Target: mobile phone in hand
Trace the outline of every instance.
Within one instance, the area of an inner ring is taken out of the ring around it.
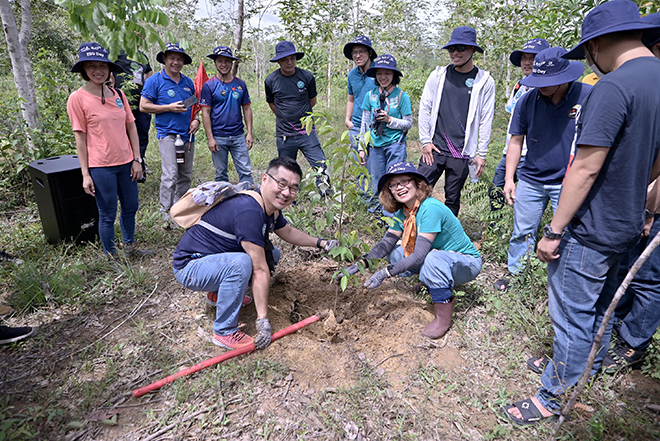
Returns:
[[[186,98],[183,102],[184,107],[187,109],[199,102],[199,101],[195,95],[191,95],[190,97]]]

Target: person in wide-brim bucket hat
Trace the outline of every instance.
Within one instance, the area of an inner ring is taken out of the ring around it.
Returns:
[[[418,177],[430,185],[428,179],[423,175],[418,172],[416,168],[412,163],[408,162],[402,162],[400,163],[394,164],[388,169],[386,174],[381,177],[378,183],[378,192],[380,193],[383,189],[386,183],[394,176],[402,174],[406,174]]]
[[[343,52],[346,58],[350,60],[353,60],[352,52],[354,47],[357,45],[361,45],[366,47],[369,49],[370,57],[372,61],[378,56],[376,52],[372,47],[371,41],[367,36],[360,35],[356,37],[355,36],[354,40],[346,44],[343,49]]]
[[[393,70],[394,74],[400,77],[403,77],[403,74],[397,68],[397,63],[395,57],[389,54],[384,54],[375,58],[370,67],[366,73],[367,76],[375,78],[377,69],[382,69]]]
[[[478,52],[482,53],[485,51],[477,44],[476,37],[476,31],[472,27],[466,26],[461,26],[454,29],[452,33],[451,37],[448,43],[440,49],[445,49],[450,46],[458,45],[462,45],[471,46],[475,47]]]
[[[212,54],[207,55],[206,57],[211,59],[214,60],[218,57],[221,56],[228,58],[235,61],[240,61],[240,58],[236,57],[232,54],[232,50],[229,47],[225,46],[217,46],[214,50]]]
[[[296,51],[295,45],[289,41],[280,41],[276,46],[276,52],[274,57],[269,60],[271,62],[276,62],[291,55],[295,55],[297,60],[304,58],[304,53]]]
[[[534,38],[526,42],[521,50],[516,50],[511,53],[509,59],[511,63],[515,66],[521,67],[521,58],[524,53],[533,54],[535,55],[546,49],[550,48],[549,43],[545,39],[539,38]]]
[[[115,63],[109,60],[109,52],[99,44],[94,42],[90,42],[81,44],[78,51],[78,60],[72,67],[70,71],[76,73],[82,72],[84,63],[87,61],[97,61],[104,62],[108,64],[111,72],[122,73],[123,69]]]
[[[562,57],[568,51],[559,47],[552,47],[538,53],[535,58],[533,72],[527,77],[520,80],[521,84],[529,87],[536,88],[551,87],[575,81],[580,78],[584,71],[584,64],[577,61],[570,61]]]
[[[580,42],[571,50],[564,54],[564,58],[571,59],[585,59],[584,43],[601,36],[617,32],[637,30],[641,31],[660,27],[660,25],[643,21],[640,16],[638,6],[635,2],[628,0],[610,0],[596,7],[589,12],[582,23],[582,36]]]
[[[644,23],[651,24],[657,26],[656,28],[644,30],[643,32],[642,39],[643,44],[648,47],[651,48],[656,44],[660,43],[660,12],[651,14],[641,18]]]
[[[180,47],[179,43],[174,43],[168,42],[164,51],[159,52],[156,57],[157,62],[165,65],[164,58],[167,52],[173,52],[182,54],[184,57],[184,65],[192,64],[192,58],[186,53],[184,49]]]

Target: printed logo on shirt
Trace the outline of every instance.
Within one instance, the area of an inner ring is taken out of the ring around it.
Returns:
[[[121,99],[120,98],[116,98],[116,102],[117,106],[121,109],[123,109],[123,103]]]
[[[171,89],[167,91],[168,96],[173,97],[175,96],[175,91]]]
[[[302,81],[298,81],[297,83],[297,87],[302,90],[305,86],[305,83]]]
[[[472,88],[474,83],[474,79],[472,78],[468,78],[467,80],[466,78],[465,84],[468,88]]]
[[[580,112],[581,108],[581,104],[577,104],[571,108],[568,112],[567,116],[572,119],[576,119],[576,118]]]
[[[188,92],[192,93],[191,89],[187,87],[184,87],[184,90]]]
[[[234,91],[232,94],[233,98],[237,100],[239,99],[239,93],[238,91]]]
[[[263,224],[262,229],[262,235],[266,236],[265,235],[266,231],[266,226],[267,228],[266,224]]]

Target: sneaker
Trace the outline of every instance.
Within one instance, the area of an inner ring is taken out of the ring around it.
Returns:
[[[140,258],[147,257],[154,255],[154,251],[149,249],[144,249],[142,250],[137,248],[134,243],[128,243],[123,245],[123,249],[125,256],[129,258],[136,259]]]
[[[212,341],[215,345],[229,349],[237,349],[245,347],[250,345],[254,345],[254,339],[246,334],[239,330],[234,333],[230,335],[222,336],[214,333]]]
[[[206,301],[208,305],[215,307],[217,303],[217,296],[218,298],[217,292],[208,292]],[[245,295],[242,302],[242,306],[249,305],[252,301],[252,297]]]
[[[612,349],[609,350],[607,355],[602,362],[602,368],[605,373],[612,375],[623,369],[633,367],[641,362],[646,352],[645,350],[636,350],[629,346],[624,340],[620,338]]]
[[[14,328],[0,325],[0,345],[4,345],[19,341],[27,338],[33,335],[36,331],[36,329],[31,327],[20,327]]]

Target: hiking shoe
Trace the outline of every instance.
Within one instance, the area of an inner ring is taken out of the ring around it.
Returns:
[[[607,374],[612,375],[620,370],[634,366],[641,362],[646,352],[645,350],[636,350],[629,346],[624,340],[620,338],[612,349],[609,350],[607,355],[602,362],[602,369]]]
[[[125,256],[132,259],[136,259],[140,258],[147,257],[154,255],[154,251],[149,249],[144,249],[142,250],[137,248],[134,243],[127,243],[123,245],[123,249]]]
[[[20,327],[14,328],[0,325],[0,345],[4,345],[19,341],[27,338],[33,335],[36,331],[36,329],[31,327]]]
[[[208,292],[206,302],[209,305],[215,307],[217,303],[217,296],[218,298],[217,292],[211,292]],[[252,297],[245,295],[242,302],[242,306],[249,305],[252,301]]]
[[[236,349],[242,348],[250,345],[254,345],[254,339],[246,334],[239,330],[234,333],[230,335],[222,336],[214,333],[212,341],[215,345],[226,348],[231,350]]]

